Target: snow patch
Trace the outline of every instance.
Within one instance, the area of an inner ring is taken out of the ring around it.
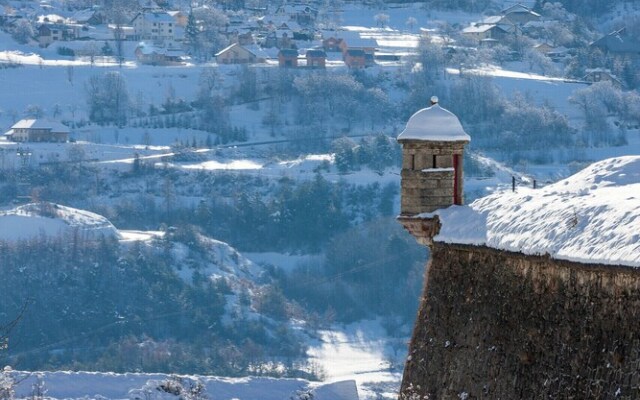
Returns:
[[[103,236],[108,237],[120,238],[120,234],[114,226],[104,217],[88,211],[76,209],[56,204],[43,202],[26,204],[6,211],[0,211],[0,240],[12,241],[28,239],[42,235],[47,236],[55,236],[65,234],[71,234],[75,231],[84,238],[95,239]]]
[[[165,399],[177,399],[179,396],[163,396],[157,391],[148,392],[154,383],[169,380],[172,376],[164,374],[130,373],[119,374],[113,373],[60,371],[52,372],[25,372],[15,371],[15,379],[19,382],[16,394],[18,398],[29,398],[35,379],[40,375],[46,386],[48,399],[84,399],[91,398],[114,399],[125,399],[134,398],[139,394],[156,394]],[[218,400],[278,400],[289,399],[299,391],[310,391],[317,400],[359,400],[353,381],[322,384],[316,384],[300,379],[278,379],[261,377],[228,378],[209,376],[179,376],[188,380],[201,382],[206,389],[206,393]]]

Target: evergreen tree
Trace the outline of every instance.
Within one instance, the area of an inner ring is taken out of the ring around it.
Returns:
[[[196,20],[192,9],[191,9],[188,16],[187,23],[185,30],[185,37],[187,44],[188,48],[192,55],[198,55],[198,35],[199,31],[198,29]]]
[[[107,56],[112,56],[113,54],[113,50],[110,44],[106,41],[105,40],[103,47],[102,45],[101,51],[102,55]]]

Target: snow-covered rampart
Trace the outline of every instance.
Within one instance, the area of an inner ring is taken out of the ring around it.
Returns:
[[[502,191],[477,200],[468,206],[454,206],[434,212],[440,217],[442,225],[440,232],[433,240],[437,242],[482,245],[497,249],[540,255],[548,254],[554,258],[580,262],[640,267],[640,156],[628,156],[604,160],[593,164],[575,175],[541,189],[518,188],[516,192]]]

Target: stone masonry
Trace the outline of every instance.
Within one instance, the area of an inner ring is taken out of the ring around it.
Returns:
[[[460,141],[452,142],[405,140],[401,140],[403,148],[403,164],[401,174],[401,216],[414,215],[450,206],[454,203],[454,186],[455,174],[457,174],[459,204],[463,204],[463,172],[462,161],[465,142]],[[457,170],[453,168],[453,154],[460,156]]]
[[[640,270],[628,267],[578,263],[493,249],[485,247],[434,242],[420,310],[411,342],[400,394],[401,400],[416,399],[640,399]]]

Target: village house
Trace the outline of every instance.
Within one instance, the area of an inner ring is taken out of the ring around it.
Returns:
[[[38,27],[38,34],[37,38],[40,47],[48,47],[52,42],[62,40],[63,31],[59,25],[52,25],[43,24]]]
[[[609,82],[615,87],[620,89],[623,85],[621,81],[608,69],[600,68],[596,68],[592,69],[587,69],[584,77],[583,78],[584,81],[593,83],[600,82]]]
[[[79,10],[72,14],[69,19],[79,24],[99,25],[104,23],[105,19],[104,13],[101,9],[87,8],[88,9]]]
[[[492,46],[497,44],[509,35],[521,35],[525,24],[530,24],[539,21],[541,16],[522,4],[516,4],[501,11],[501,15],[490,16],[486,17],[482,21],[473,23],[462,30],[462,34],[467,37],[476,40],[483,46]]]
[[[293,21],[295,21],[298,23],[307,25],[313,23],[317,17],[318,13],[318,10],[314,8],[307,5],[285,5],[279,6],[275,13],[277,16],[286,17]]]
[[[362,38],[358,32],[348,31],[343,31],[339,33],[339,38],[342,39],[339,45],[340,48],[343,53],[349,49],[362,49],[365,53],[374,54],[377,47],[377,43],[375,39],[369,38]]]
[[[346,31],[342,31],[338,32],[323,32],[323,47],[326,52],[335,52],[339,51],[344,53],[348,49],[361,49],[368,53],[374,54],[377,48],[377,43],[375,39],[367,38],[362,38],[358,32]]]
[[[286,21],[281,17],[275,16],[271,16],[268,18],[264,17],[257,20],[258,26],[256,30],[260,32],[258,36],[265,48],[279,47],[277,48],[291,48],[296,37],[302,40],[308,39],[308,31],[300,27],[300,25],[294,21]]]
[[[255,41],[253,34],[250,30],[245,30],[241,31],[235,30],[230,33],[229,38],[230,43],[237,43],[242,46],[253,45]]]
[[[38,33],[37,38],[40,47],[47,47],[52,43],[58,41],[66,41],[78,39],[82,37],[82,25],[76,24],[50,23],[44,23],[38,27]]]
[[[628,34],[626,28],[623,28],[606,35],[590,44],[590,48],[594,50],[597,49],[601,50],[605,54],[610,55],[619,59],[624,59],[636,62],[640,62],[640,41],[636,38]]]
[[[318,49],[307,50],[305,57],[307,62],[307,67],[312,68],[326,68],[326,60],[327,56],[324,50]]]
[[[492,24],[476,24],[465,28],[462,30],[462,34],[470,38],[475,40],[480,41],[488,39],[501,40],[505,38],[509,33],[504,26],[500,25]]]
[[[543,54],[551,59],[556,62],[560,61],[567,56],[568,52],[567,48],[561,46],[555,47],[547,43],[541,43],[534,46],[533,45],[533,49]]]
[[[216,59],[218,64],[244,64],[249,63],[264,62],[263,58],[257,57],[259,56],[245,47],[238,44],[239,43],[234,43],[219,52],[215,54]]]
[[[323,47],[326,52],[342,51],[345,63],[351,68],[360,68],[374,65],[375,53],[377,49],[377,43],[375,39],[367,38],[362,38],[358,32],[348,31],[342,31],[338,32],[325,32],[323,35]]]
[[[281,49],[278,54],[279,67],[290,68],[298,68],[298,56],[299,54],[297,49]]]
[[[169,65],[180,65],[184,63],[184,57],[185,55],[183,51],[179,49],[171,49],[161,48],[141,42],[136,48],[134,53],[135,53],[137,59],[141,64],[166,66]]]
[[[366,64],[366,58],[364,50],[360,49],[348,49],[344,54],[344,61],[347,66],[351,69],[361,69],[365,68]]]
[[[64,142],[68,141],[70,131],[68,127],[56,121],[49,121],[41,119],[23,119],[14,124],[4,135],[9,140],[17,142]]]
[[[324,38],[322,42],[323,47],[326,52],[340,52],[341,50],[340,43],[341,45],[342,39],[338,38],[334,36],[330,36],[325,38]]]
[[[520,25],[520,26],[532,21],[538,21],[542,16],[529,8],[521,4],[516,4],[501,11],[501,15],[502,15],[504,19],[515,25]]]
[[[542,42],[544,43],[540,43],[533,46],[533,49],[537,51],[542,54],[546,54],[554,50],[555,49],[552,45]]]

